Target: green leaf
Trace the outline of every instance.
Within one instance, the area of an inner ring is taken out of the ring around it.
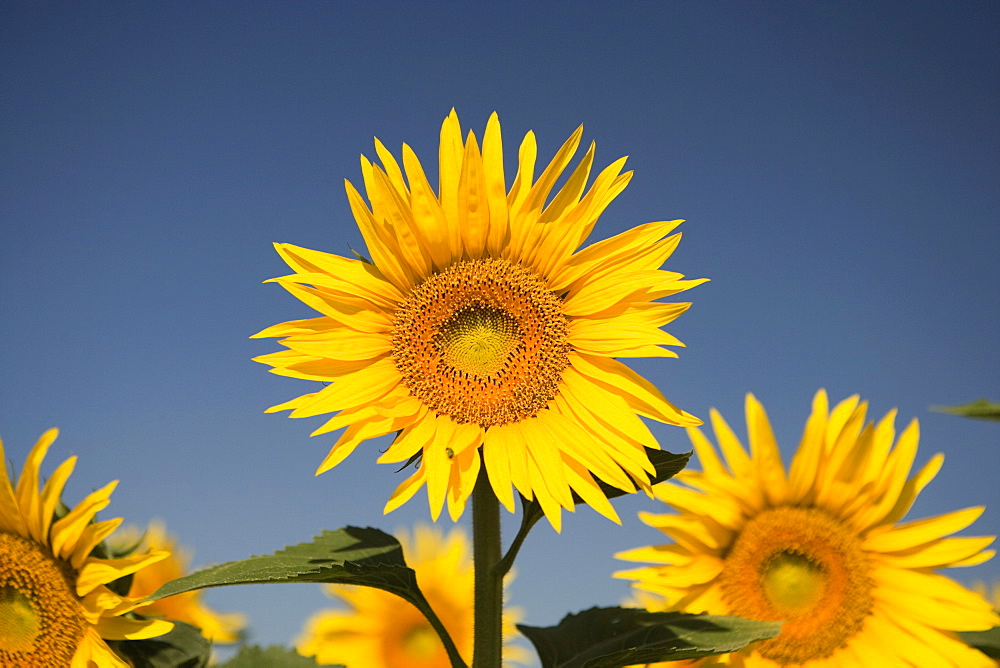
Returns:
[[[736,617],[712,615],[692,615],[678,612],[656,613],[630,608],[592,608],[581,613],[567,615],[557,626],[544,628],[518,625],[518,629],[533,643],[540,657],[543,668],[613,668],[642,663],[700,658],[735,651],[755,641],[775,637],[780,631],[781,623],[747,620]]]
[[[196,627],[183,623],[174,621],[174,628],[170,633],[154,638],[142,640],[129,640],[112,643],[117,654],[129,659],[133,665],[145,668],[202,668],[209,665],[211,647],[209,641],[203,637]]]
[[[406,565],[400,544],[394,537],[374,528],[347,527],[336,531],[325,531],[310,542],[293,545],[270,555],[258,556],[213,567],[170,581],[145,600],[150,601],[203,588],[234,585],[301,582],[342,584],[373,587],[396,595],[413,604],[429,621],[441,639],[454,665],[464,665],[452,640],[417,585],[415,572]]]
[[[328,666],[332,668],[332,664],[318,664],[313,658],[303,656],[290,649],[277,645],[263,648],[256,646],[242,646],[237,655],[225,663],[220,664],[220,668],[315,668],[319,666]],[[337,668],[346,668],[338,664]]]
[[[959,632],[958,635],[962,640],[974,648],[982,652],[993,659],[1000,661],[1000,627],[995,627],[989,630],[970,632]]]
[[[417,588],[414,571],[406,566],[400,544],[390,535],[373,528],[347,527],[336,531],[325,531],[310,542],[289,546],[271,555],[257,556],[208,568],[166,583],[146,600],[152,601],[180,593],[204,588],[233,585],[300,582],[349,584],[374,587],[396,594],[413,603],[423,599]]]
[[[519,529],[506,554],[498,565],[501,573],[507,573],[510,569],[516,556],[528,533],[544,515],[542,508],[536,499],[529,501],[522,496],[521,501],[523,511]],[[650,484],[655,484],[666,481],[685,468],[692,452],[677,454],[664,451],[646,448],[646,453],[655,469],[655,474],[651,477]],[[597,480],[598,485],[608,499],[616,498],[630,493]],[[581,505],[587,505],[574,491],[573,496],[574,503]]]
[[[996,421],[1000,421],[1000,404],[989,401],[984,398],[966,404],[953,406],[931,406],[930,410],[937,412],[944,413],[977,419]]]

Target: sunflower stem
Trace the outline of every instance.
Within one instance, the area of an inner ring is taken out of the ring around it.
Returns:
[[[473,668],[500,668],[502,647],[502,589],[503,575],[497,567],[501,558],[500,522],[499,503],[490,486],[484,466],[480,471],[473,493],[473,539],[474,561],[474,635]]]

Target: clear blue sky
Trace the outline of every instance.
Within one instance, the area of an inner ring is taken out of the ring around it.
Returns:
[[[943,471],[921,497],[911,518],[988,503],[973,533],[1000,533],[1000,425],[929,413],[926,407],[1000,395],[1000,124],[1000,4],[989,2],[302,3],[99,3],[1,2],[0,10],[0,432],[17,467],[42,430],[61,427],[49,466],[73,453],[81,457],[66,496],[72,502],[112,478],[122,481],[105,516],[141,523],[158,516],[194,550],[196,563],[220,562],[269,551],[346,523],[393,529],[428,520],[425,494],[386,518],[380,509],[402,475],[374,463],[377,444],[361,448],[342,466],[316,479],[312,474],[336,436],[307,437],[322,419],[294,421],[262,410],[308,390],[308,383],[275,377],[249,358],[276,349],[274,341],[247,338],[267,325],[308,314],[289,294],[262,280],[287,272],[270,243],[281,241],[343,254],[362,246],[343,192],[342,178],[359,181],[358,154],[372,155],[374,135],[395,151],[406,140],[433,170],[439,124],[452,106],[479,136],[491,111],[499,112],[510,156],[523,133],[532,128],[547,159],[580,122],[604,165],[627,153],[635,178],[594,231],[598,239],[651,220],[685,218],[683,242],[667,268],[713,281],[688,292],[695,306],[669,329],[688,344],[678,359],[636,363],[674,402],[702,417],[717,406],[743,434],[743,395],[751,390],[765,403],[786,454],[796,445],[814,390],[826,386],[834,400],[860,392],[877,416],[898,405],[901,425],[916,416],[923,424],[919,464],[940,450],[948,455]],[[659,506],[639,495],[616,503],[625,521],[621,528],[585,508],[565,520],[562,536],[540,525],[523,549],[511,597],[533,625],[553,624],[566,612],[620,601],[628,586],[610,578],[616,551],[662,540],[634,516]],[[274,586],[210,591],[210,604],[249,613],[253,641],[288,644],[323,597],[310,586]],[[689,449],[681,429],[653,426],[666,449]],[[962,580],[1000,577],[1000,561],[954,573]]]

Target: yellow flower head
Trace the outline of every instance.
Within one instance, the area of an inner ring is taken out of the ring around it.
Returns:
[[[247,625],[244,615],[237,613],[219,613],[206,606],[201,599],[202,591],[197,590],[160,599],[136,608],[137,612],[145,616],[163,618],[187,623],[199,629],[205,638],[215,643],[236,643],[239,639],[239,631]],[[140,600],[152,594],[165,583],[188,574],[191,555],[177,547],[176,540],[166,532],[165,526],[160,522],[151,522],[142,538],[138,548],[168,552],[170,556],[134,574],[129,592],[130,597]],[[122,544],[135,544],[138,538],[138,531],[130,527],[118,542]]]
[[[345,184],[351,208],[372,261],[350,259],[280,243],[275,247],[295,273],[274,280],[322,316],[274,325],[255,336],[280,336],[287,350],[255,358],[280,375],[328,382],[325,388],[271,408],[299,417],[337,413],[313,435],[347,427],[316,473],[335,467],[364,440],[397,432],[394,443],[377,461],[396,464],[420,456],[421,466],[391,495],[386,512],[408,501],[425,483],[434,520],[446,501],[452,518],[460,517],[483,463],[497,498],[513,512],[512,486],[528,499],[536,497],[554,527],[560,528],[560,508],[574,509],[573,491],[607,517],[619,521],[593,476],[621,490],[649,489],[650,463],[643,447],[660,447],[638,415],[675,425],[694,426],[701,421],[669,403],[656,388],[616,358],[676,355],[662,345],[683,345],[661,329],[691,305],[656,301],[704,282],[659,269],[679,243],[678,220],[645,224],[580,250],[603,210],[627,185],[632,172],[621,173],[625,158],[611,164],[586,188],[594,158],[593,143],[555,195],[553,189],[581,143],[582,127],[573,134],[535,180],[536,143],[530,131],[520,146],[518,172],[509,189],[505,177],[500,125],[495,113],[489,118],[481,147],[472,131],[464,138],[454,110],[441,126],[438,191],[434,192],[413,150],[403,144],[402,167],[377,139],[375,146],[381,167],[362,156],[361,167],[368,203],[349,181]]]
[[[0,665],[13,667],[68,666],[72,668],[127,668],[129,664],[116,655],[104,641],[152,638],[169,632],[173,625],[167,621],[130,619],[121,615],[135,608],[135,600],[115,594],[106,584],[168,557],[168,552],[154,551],[117,559],[104,559],[91,555],[95,547],[121,524],[121,519],[93,522],[96,513],[107,506],[116,481],[92,493],[62,517],[52,521],[64,487],[77,461],[74,456],[62,462],[39,492],[39,471],[43,458],[59,432],[54,429],[45,433],[31,450],[15,490],[5,467],[6,456],[0,441]]]
[[[972,584],[971,589],[986,599],[994,609],[1000,611],[1000,580],[994,580],[990,586],[984,581],[977,581]]]
[[[303,634],[295,644],[301,654],[316,657],[318,663],[341,663],[350,667],[379,668],[447,668],[451,665],[442,643],[430,624],[416,608],[394,595],[374,588],[327,584],[327,592],[348,605],[349,610],[323,610],[310,619]],[[464,659],[470,662],[473,648],[473,566],[468,538],[460,529],[453,529],[446,537],[435,527],[417,527],[413,542],[405,533],[399,537],[409,564],[416,572],[419,585],[427,600],[446,628]],[[515,636],[519,610],[506,607],[503,622],[505,639]],[[505,661],[526,662],[529,655],[523,648],[505,644],[503,651]]]
[[[632,550],[619,558],[658,564],[615,575],[636,580],[635,586],[656,595],[663,608],[785,622],[779,636],[722,658],[723,663],[754,668],[783,665],[822,666],[990,666],[989,659],[957,640],[953,631],[989,629],[1000,621],[985,600],[934,570],[978,564],[991,558],[993,537],[946,537],[972,524],[984,508],[970,508],[927,519],[900,523],[923,487],[936,475],[944,459],[939,453],[913,476],[908,478],[917,450],[919,424],[911,422],[895,440],[894,410],[876,425],[866,422],[867,405],[853,396],[829,410],[826,392],[818,392],[798,450],[787,474],[764,409],[751,394],[746,403],[749,454],[717,411],[710,415],[723,459],[699,429],[688,430],[703,471],[685,471],[655,490],[656,496],[678,512],[670,515],[642,514],[644,522],[665,532],[674,543]]]

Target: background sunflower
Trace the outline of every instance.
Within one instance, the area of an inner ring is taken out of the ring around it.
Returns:
[[[64,487],[76,463],[75,456],[64,461],[40,489],[40,465],[59,431],[51,429],[40,438],[30,452],[15,487],[6,469],[6,453],[0,440],[0,666],[65,666],[73,668],[127,668],[130,664],[114,653],[105,641],[139,640],[164,635],[174,627],[169,621],[136,619],[125,615],[136,608],[138,601],[111,590],[107,585],[170,556],[166,551],[141,551],[118,559],[105,559],[93,554],[94,548],[121,524],[122,518],[95,522],[95,514],[108,505],[117,480],[94,491],[60,517],[55,516]]]
[[[935,572],[943,568],[978,565],[992,558],[994,537],[948,537],[967,527],[981,515],[984,507],[974,507],[920,520],[903,521],[920,492],[935,477],[945,458],[939,454],[911,476],[920,428],[914,419],[896,438],[893,410],[876,424],[866,423],[867,404],[853,396],[830,409],[825,391],[817,392],[802,440],[786,474],[775,438],[762,405],[751,395],[747,396],[746,415],[750,449],[746,450],[717,411],[711,412],[717,448],[697,429],[689,430],[702,470],[687,470],[656,488],[656,497],[677,512],[669,515],[642,513],[644,522],[663,531],[674,542],[621,553],[619,558],[658,564],[616,574],[636,581],[634,586],[661,598],[644,602],[653,607],[785,622],[778,637],[755,644],[730,660],[739,665],[766,667],[782,665],[823,666],[907,665],[990,666],[992,661],[955,638],[955,631],[985,631],[1000,623],[1000,618],[982,597]]]
[[[299,652],[322,663],[342,663],[348,667],[385,668],[404,666],[411,668],[450,668],[451,664],[440,640],[429,623],[417,609],[394,595],[379,589],[341,585],[328,585],[323,588],[332,596],[346,605],[346,609],[319,611],[310,618],[295,644]],[[453,529],[446,534],[438,527],[417,526],[412,537],[404,531],[398,535],[410,566],[415,569],[420,587],[467,662],[471,660],[473,641],[473,568],[470,542],[462,529]],[[504,614],[504,661],[527,663],[531,654],[524,648],[510,643],[522,613],[519,607],[506,607]]]

